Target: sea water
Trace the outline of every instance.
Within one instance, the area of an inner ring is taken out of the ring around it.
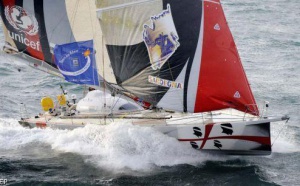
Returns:
[[[59,184],[72,185],[89,185],[93,184],[112,185],[258,185],[299,185],[300,179],[300,113],[300,0],[249,0],[245,1],[225,0],[222,1],[227,20],[236,42],[240,55],[254,94],[258,101],[270,101],[269,115],[278,116],[288,114],[291,118],[287,125],[283,122],[272,124],[272,135],[273,151],[272,155],[260,157],[234,156],[220,156],[208,155],[184,146],[174,139],[166,136],[149,128],[134,126],[128,123],[114,123],[108,126],[88,126],[70,131],[66,130],[38,129],[27,129],[20,126],[17,121],[21,117],[20,112],[21,102],[26,105],[27,115],[34,115],[41,111],[39,103],[42,96],[53,96],[61,93],[60,84],[73,93],[82,96],[83,87],[67,83],[62,80],[32,69],[26,65],[10,59],[5,56],[0,57],[0,179],[6,179],[8,184],[31,185],[55,185]],[[1,32],[1,43],[3,43],[3,33]]]

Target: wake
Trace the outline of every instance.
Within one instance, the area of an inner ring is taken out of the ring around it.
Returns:
[[[83,156],[87,162],[91,163],[96,166],[105,170],[116,171],[124,169],[130,169],[134,171],[148,171],[160,166],[172,166],[182,164],[198,165],[208,160],[219,159],[218,157],[205,154],[193,149],[189,146],[180,143],[174,138],[169,137],[151,128],[145,127],[134,126],[128,123],[115,123],[105,126],[88,125],[83,128],[78,128],[72,131],[66,130],[40,129],[35,128],[31,129],[27,129],[20,126],[16,120],[12,119],[0,119],[0,149],[6,150],[15,149],[28,146],[29,148],[33,144],[45,144],[50,145],[53,150],[61,152],[66,152],[75,153]]]
[[[86,162],[105,170],[116,172],[127,170],[148,172],[158,167],[167,166],[174,166],[182,164],[200,165],[207,161],[225,161],[234,157],[226,156],[217,156],[203,153],[181,143],[174,138],[169,137],[151,128],[147,127],[134,126],[128,123],[113,123],[109,125],[103,126],[88,125],[83,128],[79,128],[72,130],[37,129],[39,128],[28,129],[21,127],[15,119],[0,119],[0,150],[12,150],[20,148],[30,148],[34,145],[39,145],[42,152],[45,144],[51,147],[53,151],[64,153],[74,153],[82,156]],[[300,152],[293,143],[280,136],[276,141],[273,147],[273,152],[284,153]]]

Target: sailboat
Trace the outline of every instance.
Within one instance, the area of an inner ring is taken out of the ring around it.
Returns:
[[[246,155],[268,155],[272,152],[270,128],[271,122],[289,120],[288,116],[270,118],[266,115],[267,103],[259,109],[257,105],[245,73],[232,35],[227,24],[220,0],[196,0],[192,1],[170,0],[80,0],[76,1],[66,0],[0,0],[3,31],[5,36],[4,52],[27,63],[35,69],[49,73],[74,83],[92,87],[85,97],[76,103],[76,97],[68,97],[64,89],[56,104],[51,97],[44,97],[41,102],[45,113],[30,117],[24,117],[18,122],[25,127],[47,127],[69,129],[83,127],[87,124],[104,125],[117,121],[128,122],[143,127],[151,127],[196,149],[216,153]]]

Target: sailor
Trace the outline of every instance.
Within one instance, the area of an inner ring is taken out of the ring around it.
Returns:
[[[88,88],[89,92],[95,90],[95,88],[91,87]]]
[[[50,108],[49,111],[50,115],[53,116],[57,116],[59,113],[55,110],[57,109],[54,109]]]

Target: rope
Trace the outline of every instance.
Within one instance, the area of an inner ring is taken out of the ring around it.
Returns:
[[[286,124],[288,123],[289,119],[287,119],[283,126],[280,130],[277,136],[274,141],[271,145],[272,148],[278,138],[282,132],[284,127],[288,126]]]
[[[77,0],[74,8],[73,14],[71,18],[72,22],[70,20],[70,24],[72,31],[74,29],[74,25],[78,9],[79,5],[79,1]],[[72,37],[72,33],[71,31],[69,41],[72,42],[72,39],[71,41]]]

